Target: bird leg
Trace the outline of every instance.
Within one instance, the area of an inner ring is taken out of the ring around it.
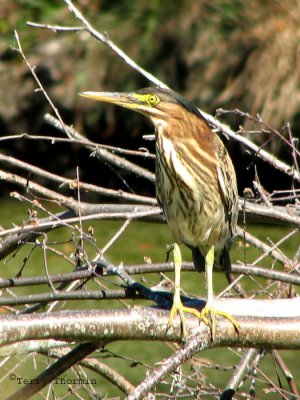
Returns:
[[[174,261],[175,269],[175,284],[173,300],[173,304],[171,309],[168,324],[170,328],[173,324],[173,321],[176,314],[178,313],[180,318],[181,323],[182,335],[185,339],[188,335],[185,322],[184,312],[190,313],[201,319],[201,313],[195,309],[188,307],[183,306],[180,295],[181,290],[180,283],[180,274],[181,270],[182,260],[180,249],[177,243],[174,243],[173,252]]]
[[[188,336],[185,321],[184,312],[192,314],[205,323],[206,325],[211,327],[211,332],[212,340],[214,340],[216,332],[216,315],[219,315],[229,320],[234,326],[237,331],[239,331],[239,325],[231,315],[227,313],[214,308],[214,304],[213,283],[212,276],[214,260],[214,246],[211,247],[205,258],[206,283],[207,285],[207,301],[205,306],[200,312],[193,308],[187,307],[182,304],[180,294],[181,290],[180,283],[180,276],[182,260],[180,249],[177,243],[174,243],[173,252],[175,271],[175,284],[173,300],[173,304],[170,313],[168,324],[171,328],[175,316],[178,312],[181,323],[182,335],[184,339]]]
[[[206,274],[207,294],[207,301],[205,306],[202,310],[200,314],[200,319],[207,325],[211,325],[211,332],[212,340],[214,340],[216,332],[216,315],[222,316],[230,321],[234,326],[237,331],[239,331],[239,325],[233,317],[229,314],[225,312],[218,310],[217,311],[214,307],[213,280],[212,273],[213,273],[214,257],[214,245],[209,250],[205,258],[205,270]],[[207,317],[208,314],[210,317],[210,321]]]

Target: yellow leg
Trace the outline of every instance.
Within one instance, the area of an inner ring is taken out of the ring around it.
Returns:
[[[181,323],[182,335],[185,339],[188,335],[186,328],[185,321],[184,312],[190,313],[201,319],[201,314],[195,309],[183,306],[180,296],[181,287],[180,286],[180,274],[181,270],[182,260],[180,249],[177,243],[174,243],[173,252],[174,257],[175,273],[175,286],[174,291],[173,304],[170,313],[168,324],[170,326],[172,326],[175,315],[178,313],[180,318]]]
[[[201,312],[193,308],[183,306],[180,296],[181,287],[180,286],[180,274],[182,262],[180,249],[177,243],[175,243],[173,249],[175,269],[175,284],[173,302],[169,318],[168,325],[172,327],[174,318],[178,312],[180,318],[183,338],[187,338],[188,334],[185,322],[184,312],[192,314],[207,325],[211,327],[211,331],[212,339],[214,340],[216,332],[216,315],[219,315],[229,320],[234,326],[237,331],[239,330],[239,325],[231,315],[225,312],[214,309],[214,300],[212,276],[214,260],[214,246],[211,247],[206,256],[205,261],[206,280],[207,288],[207,301],[205,306]]]
[[[202,310],[200,314],[200,318],[206,325],[210,325],[211,329],[212,339],[214,340],[216,332],[216,315],[222,316],[230,321],[234,326],[237,331],[239,330],[239,325],[231,315],[225,312],[217,310],[214,307],[213,281],[212,272],[213,274],[214,254],[214,246],[212,246],[208,252],[205,258],[206,286],[207,284],[207,301],[205,306]],[[210,317],[210,322],[207,316],[208,314]]]

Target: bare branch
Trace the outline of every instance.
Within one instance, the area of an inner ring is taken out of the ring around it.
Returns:
[[[88,359],[84,359],[79,362],[79,366],[80,365],[88,369],[97,373],[105,378],[115,386],[120,389],[123,393],[128,394],[133,390],[134,390],[134,386],[126,379],[116,371],[98,359],[89,357]],[[46,354],[45,355],[52,357],[59,358],[62,354],[66,354],[66,350],[60,350],[58,351],[56,350]]]
[[[190,358],[197,352],[206,349],[212,345],[206,337],[201,335],[201,326],[199,331],[178,351],[166,360],[162,362],[163,363],[139,385],[136,388],[125,400],[135,400],[142,399],[145,394],[147,393],[170,372]],[[249,343],[249,335],[244,336],[245,332],[245,324],[241,323],[242,328],[240,334],[237,336],[238,340],[244,337],[242,346],[257,347]],[[282,328],[273,326],[275,335]],[[259,325],[260,328],[265,329],[261,326],[262,321],[256,321]],[[219,340],[217,339],[215,346],[219,345]],[[231,341],[230,346],[234,345]],[[300,341],[300,337],[298,334],[298,338]],[[218,333],[220,328],[218,327]]]
[[[18,48],[17,50],[23,59],[30,71],[33,77],[39,88],[43,93],[43,94],[47,100],[51,107],[61,124],[63,126],[64,124],[60,115],[57,108],[55,106],[48,94],[43,87],[42,83],[41,82],[35,72],[35,67],[32,67],[28,61],[23,51],[19,38],[17,31],[15,29],[15,37],[17,42]]]
[[[250,275],[292,284],[296,285],[300,285],[300,277],[296,274],[278,271],[251,265],[247,266],[238,264],[232,264],[232,273],[237,274]],[[93,278],[95,275],[108,276],[114,273],[105,270],[104,271],[101,266],[95,270],[91,270],[87,267],[83,267],[72,272],[53,275],[49,275],[52,283],[69,282],[77,280],[85,280]],[[143,264],[122,267],[128,275],[149,274],[163,272],[174,272],[174,266],[172,262],[167,263]],[[32,276],[34,277],[4,278],[0,278],[0,289],[12,287],[19,287],[37,285],[44,285],[48,283],[48,278],[44,276]],[[182,267],[183,271],[195,272],[195,270],[192,262],[183,262]],[[220,270],[215,272],[223,273]]]
[[[54,182],[60,183],[60,187],[66,187],[70,189],[75,189],[77,186],[77,183],[75,179],[69,179],[53,173],[51,173],[41,168],[15,158],[11,156],[0,154],[0,162],[16,167],[20,168],[25,171],[30,172],[38,176],[38,177],[42,177]],[[142,196],[122,191],[123,190],[116,190],[105,188],[92,184],[80,182],[78,186],[81,190],[99,194],[103,196],[117,199],[130,201],[135,202],[142,204],[149,204],[156,205],[157,203],[155,199],[150,197]],[[8,180],[8,175],[5,175],[0,178]],[[18,185],[22,185],[24,181],[20,181]],[[14,183],[18,183],[15,178]],[[11,181],[14,179],[10,177]]]
[[[27,133],[18,134],[5,136],[0,137],[0,142],[9,141],[19,140],[24,139],[22,140],[37,141],[47,141],[52,143],[50,144],[63,143],[78,144],[83,145],[87,144],[86,138],[84,141],[80,140],[77,140],[69,138],[65,138],[53,136],[49,136],[31,135]],[[95,148],[93,149],[102,148],[111,151],[112,153],[121,154],[140,157],[147,159],[149,158],[155,160],[155,154],[150,153],[148,150],[143,148],[138,150],[131,150],[109,145],[105,145],[100,143],[94,143]],[[91,144],[94,142],[90,142]]]
[[[49,340],[39,340],[41,341],[34,340],[19,342],[6,346],[0,347],[0,356],[3,357],[11,356],[29,353],[36,352],[43,352],[43,351],[47,352],[51,349],[55,349],[63,347],[68,347],[72,344],[68,341],[56,341],[51,339]]]
[[[95,144],[82,136],[79,132],[75,131],[73,127],[70,127],[66,125],[62,125],[61,121],[50,114],[45,114],[45,120],[54,127],[67,133],[68,137],[72,139],[84,141],[84,139],[86,143],[85,147],[91,151],[98,159],[107,164],[110,164],[119,168],[124,169],[148,180],[154,183],[155,179],[154,174],[150,172],[146,169],[139,166],[127,160],[112,153],[104,148],[95,148]]]
[[[298,389],[297,389],[295,380],[291,372],[285,363],[277,350],[273,350],[273,356],[275,361],[279,367],[282,371],[287,381],[292,394],[293,394],[298,397],[299,397],[299,394]]]
[[[82,221],[101,220],[141,219],[141,220],[151,217],[160,215],[162,211],[159,207],[120,205],[115,205],[105,204],[94,205],[87,203],[81,203]],[[79,217],[75,216],[70,216],[66,214],[66,218],[56,217],[49,219],[45,218],[45,219],[38,220],[34,223],[1,231],[0,232],[0,237],[13,234],[39,232],[39,236],[43,230],[52,230],[61,227],[70,226],[71,224],[75,224],[79,222]],[[78,206],[74,200],[75,208]],[[0,250],[3,244],[4,243],[0,243]],[[67,201],[70,205],[72,202]]]
[[[8,398],[7,400],[24,400],[28,399],[41,390],[57,377],[67,370],[73,365],[77,363],[93,352],[105,343],[105,341],[103,342],[83,343],[62,357],[56,362],[49,367],[42,373],[36,377],[33,384],[27,384]]]
[[[13,297],[0,297],[0,306],[8,305],[12,306],[24,304],[34,304],[38,302],[47,303],[55,301],[68,300],[101,300],[124,299],[137,299],[142,297],[134,292],[136,291],[128,289],[120,289],[118,290],[85,290],[67,291],[69,292],[55,290],[55,291],[49,293],[33,294],[21,296]],[[52,280],[50,275],[50,280],[53,284]],[[91,278],[94,276],[88,276]]]
[[[79,27],[73,26],[75,27],[67,27],[59,25],[45,24],[32,22],[28,21],[27,24],[28,26],[41,29],[47,29],[51,30],[56,33],[57,32],[59,31],[64,32],[71,32],[86,31],[86,28],[81,26]]]
[[[71,211],[66,211],[46,218],[38,219],[34,223],[20,226],[0,231],[0,237],[6,236],[4,240],[0,242],[0,259],[5,257],[17,248],[28,242],[33,241],[37,238],[44,232],[63,227],[70,227],[70,224],[76,224],[79,220],[78,216]],[[162,222],[161,209],[158,207],[153,207],[134,205],[108,204],[91,204],[81,203],[84,208],[81,212],[85,221],[99,219],[117,220],[128,219],[135,219],[137,218],[146,221],[155,221]]]
[[[163,220],[160,216],[162,210],[157,207],[151,207],[139,205],[128,205],[96,204],[81,203],[81,210],[84,220],[111,219],[117,219],[138,218],[144,220],[162,222]],[[291,224],[300,227],[299,207],[289,208],[277,206],[271,209],[263,205],[259,205],[248,202],[242,202],[243,207],[245,203],[245,210],[249,215],[249,222],[255,222],[260,216],[260,223],[273,222],[277,221],[281,223]],[[54,218],[48,221],[47,219],[37,220],[35,224],[8,229],[0,231],[0,237],[8,235],[17,234],[40,232],[45,229],[55,228],[78,222],[78,218],[66,214],[63,219],[59,216],[55,217],[55,223],[53,222]],[[56,192],[51,191],[29,181],[29,187],[33,190],[45,195],[63,204],[72,209],[77,210],[78,204],[74,199],[60,195],[56,196]],[[20,177],[0,171],[0,177],[10,182],[16,183],[26,187],[28,181]],[[3,241],[0,245],[0,258],[2,248],[7,247]],[[293,210],[294,214],[289,212]],[[10,242],[13,240],[10,237]]]
[[[244,200],[240,202],[240,209],[244,209],[247,215],[247,221],[251,222],[255,222],[272,223],[271,220],[273,223],[286,224],[290,224],[300,228],[300,208],[297,206],[289,205],[285,207],[278,206],[268,207],[262,204],[255,204],[249,201],[244,201]]]
[[[108,340],[130,340],[142,337],[146,340],[161,340],[181,342],[182,338],[179,319],[174,324],[174,328],[168,328],[168,322],[169,312],[157,309],[140,307],[122,310],[112,310],[72,311],[13,316],[13,315],[0,316],[0,342],[2,346],[24,340],[39,339],[48,339],[82,341],[93,341],[101,339]],[[192,332],[197,328],[197,336],[208,343],[209,347],[230,346],[242,346],[273,348],[300,349],[300,331],[299,298],[293,299],[267,300],[243,300],[242,305],[240,299],[227,299],[217,300],[217,305],[223,311],[229,311],[241,326],[241,332],[236,336],[234,328],[226,319],[218,319],[217,334],[215,342],[211,343],[209,328],[203,324],[199,325],[197,318],[186,316],[188,330]],[[280,310],[284,310],[285,318],[278,315],[283,315]],[[249,315],[245,312],[245,308],[249,311]]]
[[[236,233],[239,237],[243,238],[249,243],[263,251],[263,257],[270,256],[284,265],[288,265],[292,266],[294,263],[276,249],[279,245],[279,243],[271,247],[254,236],[247,232],[246,232],[239,227],[237,227]],[[286,236],[283,240],[283,241],[292,236],[298,233],[298,229],[295,229]],[[256,260],[255,264],[260,261],[261,260]]]
[[[67,5],[69,9],[82,24],[86,31],[87,31],[94,37],[101,42],[109,47],[113,51],[131,67],[145,77],[150,81],[157,85],[163,87],[167,86],[160,81],[151,74],[142,68],[137,64],[130,58],[117,46],[105,35],[100,34],[97,30],[95,30],[92,26],[83,16],[78,9],[74,5],[71,0],[64,0]],[[27,23],[33,27],[37,27],[37,24]],[[59,27],[57,25],[54,29],[56,32],[59,31]],[[74,28],[77,30],[79,28]]]
[[[258,146],[249,139],[234,132],[227,126],[222,124],[217,120],[208,114],[202,112],[206,119],[221,132],[231,138],[246,146],[246,148],[250,150],[258,157],[267,162],[272,166],[278,170],[286,174],[291,177],[296,181],[300,182],[300,176],[298,172],[291,166],[280,160],[276,157]],[[224,110],[221,109],[217,110],[217,114],[223,114]]]
[[[237,366],[230,380],[226,386],[225,390],[222,394],[220,398],[220,400],[228,400],[232,399],[241,382],[245,377],[245,376],[248,372],[249,368],[249,366],[260,350],[259,350],[255,348],[250,348],[245,351],[245,353],[241,359],[240,363]]]

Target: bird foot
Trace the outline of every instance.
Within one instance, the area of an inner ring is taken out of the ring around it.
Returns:
[[[198,318],[206,324],[206,325],[211,327],[211,332],[212,340],[214,340],[216,332],[216,315],[222,316],[223,317],[229,320],[232,324],[237,332],[239,332],[240,328],[240,327],[237,321],[228,313],[218,310],[217,310],[212,306],[207,305],[201,310],[200,314],[200,318]],[[209,318],[206,317],[209,316]]]
[[[181,301],[173,302],[173,304],[170,313],[168,324],[169,327],[172,327],[175,316],[178,314],[180,318],[182,334],[183,339],[186,339],[188,335],[188,332],[186,328],[185,318],[184,313],[188,313],[192,314],[198,318],[199,319],[201,319],[201,313],[197,310],[196,309],[184,306]]]
[[[234,327],[237,332],[239,333],[240,327],[237,321],[228,313],[219,310],[215,310],[213,306],[205,306],[200,312],[196,309],[184,306],[181,302],[173,303],[170,313],[168,324],[169,328],[173,326],[173,322],[177,313],[179,315],[181,324],[182,334],[183,339],[186,339],[188,336],[188,332],[186,328],[186,325],[184,313],[188,313],[193,315],[203,322],[211,328],[211,336],[213,341],[216,334],[216,315],[222,316],[230,321]]]

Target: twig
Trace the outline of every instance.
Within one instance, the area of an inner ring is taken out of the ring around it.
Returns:
[[[292,262],[279,251],[278,246],[286,241],[286,240],[294,235],[299,233],[298,229],[295,229],[287,234],[271,246],[267,246],[267,248],[269,248],[266,252],[262,254],[253,261],[252,265],[256,265],[255,264],[260,262],[267,256],[274,250],[276,250],[276,253],[280,255],[280,259],[286,260],[285,261],[284,265],[285,267],[289,266],[290,268],[293,266],[293,262]],[[277,255],[276,258],[274,259],[277,259]]]
[[[259,218],[262,223],[267,223],[273,221],[273,223],[286,223],[300,227],[300,208],[295,206],[290,205],[286,207],[274,206],[270,208],[262,204],[255,204],[251,202],[246,200],[247,201],[240,201],[240,209],[244,209],[247,215],[247,222],[259,222]]]
[[[50,144],[63,143],[86,145],[87,141],[73,139],[69,138],[65,138],[53,136],[49,136],[31,135],[27,133],[20,133],[22,134],[9,135],[0,137],[0,142],[13,140],[18,140],[22,139],[32,141],[48,141],[52,143]],[[148,149],[142,148],[138,150],[132,150],[99,143],[94,143],[95,149],[102,148],[111,151],[112,153],[121,154],[140,157],[147,159],[148,158],[155,160],[156,156],[148,151]]]
[[[210,122],[217,128],[222,132],[222,131],[231,138],[234,138],[239,142],[255,153],[259,157],[270,164],[275,168],[291,177],[296,181],[300,182],[300,174],[291,166],[287,164],[280,160],[276,157],[260,147],[256,145],[249,139],[238,134],[233,132],[230,128],[225,125],[223,126],[219,121],[212,118],[209,115],[202,112],[205,117]],[[227,112],[233,112],[232,110],[228,110],[218,109],[217,111],[217,115],[223,114]]]
[[[88,144],[90,142],[73,129],[65,125],[57,109],[47,93],[35,72],[35,68],[31,66],[26,57],[22,49],[21,45],[17,31],[15,31],[15,35],[18,46],[17,50],[20,54],[28,67],[38,86],[44,95],[54,112],[57,118],[56,126],[59,126],[62,131],[71,139],[81,140]],[[103,161],[105,161],[122,168],[128,169],[132,172],[138,174],[136,175],[142,176],[151,181],[154,182],[154,175],[145,169],[136,165],[133,163],[122,158],[112,154],[108,150],[98,148],[96,151],[96,155]],[[70,2],[69,6],[74,8],[73,13],[75,9],[81,15],[77,9]]]
[[[68,137],[73,139],[85,141],[85,147],[91,151],[98,159],[107,164],[110,164],[119,168],[124,169],[136,175],[144,178],[154,183],[155,179],[154,174],[150,172],[146,169],[139,166],[127,160],[112,153],[104,148],[95,148],[95,144],[84,137],[72,127],[66,125],[62,125],[60,120],[49,114],[46,114],[44,118],[45,118],[46,122],[58,129],[63,131],[67,133]]]
[[[298,233],[298,230],[296,229],[290,232],[281,240],[275,245],[272,246],[272,247],[268,245],[251,234],[247,232],[246,232],[239,227],[237,227],[237,231],[236,232],[237,236],[244,237],[246,241],[262,251],[263,253],[261,257],[264,257],[269,256],[279,261],[282,265],[292,264],[291,260],[287,257],[283,255],[280,251],[277,250],[278,245],[292,236]],[[255,261],[260,262],[261,258]]]
[[[270,280],[284,282],[296,285],[300,285],[300,276],[293,274],[256,266],[247,266],[236,264],[232,264],[232,273],[237,274],[251,275],[261,277]],[[122,267],[128,275],[149,274],[163,272],[174,272],[174,266],[172,262],[167,263],[143,264]],[[12,287],[17,287],[37,285],[45,285],[48,281],[46,276],[34,276],[4,279],[6,278],[0,278],[0,289]],[[76,270],[76,271],[54,275],[50,275],[51,283],[68,282],[83,279],[89,279],[95,276],[94,271],[89,270],[86,266]],[[187,271],[196,273],[192,262],[183,262],[182,267],[182,271]],[[112,275],[112,273],[106,270],[102,271],[96,271],[96,274],[100,274],[104,276]],[[220,271],[219,273],[224,273]]]
[[[116,241],[125,231],[128,227],[132,221],[131,219],[127,219],[122,225],[119,229],[114,235],[105,245],[101,250],[101,258],[105,253]]]
[[[237,366],[236,365],[235,371],[227,385],[225,390],[222,394],[220,398],[220,400],[231,400],[235,394],[241,382],[244,378],[245,374],[248,372],[249,366],[259,351],[258,349],[252,348],[247,350],[246,351]]]
[[[177,367],[181,365],[186,361],[190,359],[193,355],[199,351],[203,350],[210,347],[210,344],[208,339],[202,337],[200,342],[197,336],[189,340],[182,348],[167,359],[162,362],[158,368],[157,368],[141,383],[126,397],[126,400],[137,400],[142,399],[145,394],[150,392],[164,377],[173,371]]]
[[[282,371],[287,381],[291,392],[294,396],[300,398],[299,393],[297,389],[296,383],[293,376],[291,372],[285,363],[277,350],[273,350],[273,356],[276,363]]]
[[[275,190],[270,194],[270,198],[274,201],[278,202],[279,201],[288,201],[293,202],[291,201],[299,199],[300,195],[300,189],[294,189],[294,188],[290,190]]]
[[[44,236],[42,248],[43,254],[44,263],[45,271],[48,283],[51,288],[53,294],[54,292],[54,295],[56,291],[54,286],[50,278],[48,268],[47,256],[46,249],[46,244],[48,239],[46,234],[44,232],[43,236]],[[0,300],[1,302],[1,298]]]
[[[9,173],[3,170],[0,170],[0,180],[15,184],[24,188],[30,191],[40,194],[39,195],[52,200],[56,202],[64,205],[70,208],[76,207],[77,202],[70,198],[60,194],[41,185],[28,180],[16,174]]]
[[[288,140],[278,131],[272,127],[266,122],[261,118],[259,114],[254,115],[256,116],[251,115],[247,112],[244,112],[238,109],[232,110],[225,110],[220,108],[217,111],[218,114],[223,114],[234,113],[257,123],[264,127],[264,132],[265,132],[274,134],[282,140],[289,148],[300,156],[300,154],[295,148],[293,142]]]
[[[234,139],[248,148],[260,158],[266,162],[267,162],[276,169],[286,174],[295,180],[300,182],[300,176],[294,168],[279,159],[270,153],[254,144],[252,141],[247,138],[235,133],[229,128],[222,125],[219,121],[212,118],[207,114],[204,114],[207,119],[218,128],[231,138]]]
[[[2,162],[21,169],[54,182],[61,183],[60,187],[67,187],[71,189],[78,187],[82,190],[97,193],[103,196],[122,200],[126,200],[143,204],[149,204],[156,205],[157,203],[154,198],[138,195],[122,191],[123,190],[116,190],[105,188],[92,184],[80,182],[77,184],[76,180],[67,178],[47,171],[41,168],[7,155],[0,154],[0,162]],[[71,139],[66,139],[69,141]],[[1,178],[4,179],[5,177]]]
[[[18,47],[18,49],[16,49],[19,53],[23,59],[30,71],[39,88],[42,92],[45,97],[50,105],[56,116],[60,122],[63,127],[65,125],[64,124],[62,119],[58,111],[48,94],[43,87],[42,83],[40,81],[35,72],[35,67],[32,67],[28,61],[23,51],[19,38],[17,31],[15,30],[14,32]]]
[[[276,393],[281,396],[283,400],[292,400],[290,399],[294,397],[293,396],[282,388],[282,387],[275,384],[263,370],[258,368],[259,367],[255,367],[258,372],[265,380],[275,393]]]
[[[101,204],[94,208],[101,210],[102,206],[104,206],[103,211],[92,213],[94,205],[89,205],[82,210],[82,221],[100,220],[104,220],[137,219],[143,219],[146,217],[156,216],[161,214],[160,208],[156,207],[150,207],[123,205],[126,207],[121,207],[121,205],[108,205]],[[67,218],[54,220],[39,220],[38,225],[32,224],[25,225],[0,231],[0,237],[13,234],[24,233],[32,233],[36,232],[40,234],[40,232],[48,228],[52,230],[60,227],[78,223],[80,218],[77,216]],[[0,243],[0,251],[3,244],[4,243]],[[107,206],[107,212],[104,211]],[[120,209],[119,213],[116,209]],[[80,205],[84,207],[84,204]],[[113,211],[108,211],[110,209]]]
[[[81,26],[79,27],[73,26],[75,27],[67,27],[58,25],[46,24],[37,23],[28,21],[27,24],[27,25],[35,28],[44,29],[48,29],[54,31],[55,33],[59,31],[71,32],[86,31],[86,28]]]
[[[93,358],[89,357],[88,359],[83,359],[78,363],[82,366],[93,372],[102,376],[111,383],[124,393],[127,394],[134,389],[134,386],[125,378],[121,375],[115,370],[111,368],[107,365],[103,363],[97,358]],[[61,357],[62,354],[66,354],[66,350],[53,350],[50,352],[43,352],[44,355],[57,358]]]
[[[107,35],[100,34],[97,30],[95,30],[92,26],[83,16],[70,0],[64,0],[67,5],[69,9],[75,16],[83,25],[83,27],[66,27],[62,26],[45,24],[41,24],[33,22],[27,22],[27,25],[36,28],[50,29],[56,32],[61,31],[69,31],[74,32],[84,30],[90,33],[94,37],[101,42],[106,45],[122,59],[125,63],[145,77],[150,81],[157,85],[162,87],[166,87],[166,85],[151,74],[142,68],[137,64],[125,53],[116,45],[109,39]]]
[[[125,394],[129,393],[135,388],[126,378],[121,375],[116,371],[105,364],[100,362],[97,358],[90,358],[87,360],[82,360],[79,364],[101,375],[115,386]]]
[[[10,305],[13,306],[25,304],[34,304],[38,302],[41,303],[47,303],[56,301],[71,300],[100,300],[123,299],[134,299],[141,298],[141,295],[136,294],[134,290],[123,289],[115,290],[72,290],[67,292],[63,291],[53,288],[53,291],[49,293],[43,293],[26,295],[14,297],[8,297],[0,296],[0,306]],[[94,274],[87,277],[93,278]],[[68,282],[67,280],[62,282]],[[48,283],[48,277],[47,280]]]

